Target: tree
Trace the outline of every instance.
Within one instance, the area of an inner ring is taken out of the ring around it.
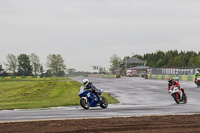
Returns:
[[[8,54],[6,58],[7,62],[8,63],[3,63],[5,64],[7,68],[5,68],[13,73],[13,75],[16,75],[17,65],[18,65],[17,61],[17,57],[16,56],[12,54]]]
[[[60,54],[56,54],[58,55],[54,54],[50,55],[52,54],[50,54],[47,58],[47,63],[46,61],[47,66],[51,72],[53,74],[57,76],[58,76],[58,72],[61,71],[65,71],[66,67],[66,64],[65,66],[64,61]]]
[[[72,68],[68,69],[67,68],[67,72],[70,77],[72,77],[76,76],[76,69]]]
[[[193,67],[193,65],[196,67],[200,67],[200,55],[199,55],[195,57],[190,59],[188,63],[188,67],[189,66]]]
[[[183,55],[179,55],[179,56],[173,58],[169,60],[169,62],[167,66],[172,67],[185,67],[185,60],[183,60]]]
[[[122,64],[122,59],[115,54],[111,56],[110,59],[110,64],[111,62],[110,68],[111,66],[110,71],[112,71],[112,72],[118,69],[120,69],[120,65]]]
[[[122,63],[122,59],[115,54],[111,56],[110,59],[111,66],[116,67],[114,66],[118,66]]]
[[[40,68],[40,73],[43,74],[44,70],[42,64]]]
[[[160,59],[156,62],[155,67],[160,67],[164,66],[164,60],[162,59]]]
[[[41,75],[39,76],[44,77],[44,70],[42,64],[40,67],[40,71]]]
[[[123,59],[123,61],[125,61],[131,58],[129,56],[125,56]]]
[[[31,76],[32,74],[32,68],[30,64],[29,56],[25,54],[20,54],[18,57],[18,75],[21,76]]]
[[[40,65],[41,67],[39,57],[34,53],[33,53],[29,56],[30,58],[30,62],[33,69],[34,75],[37,75],[37,72],[41,71],[40,70]]]
[[[57,75],[59,77],[64,77],[65,76],[65,72],[63,71],[59,71]]]
[[[0,62],[0,75],[2,72],[3,71],[5,70],[3,68]]]
[[[0,76],[9,76],[9,74],[5,71],[1,73],[0,72]]]
[[[50,70],[46,70],[48,71],[44,74],[45,76],[46,77],[51,77],[51,75],[52,75]]]
[[[135,55],[131,57],[135,57],[141,60],[143,60],[143,57],[141,55],[135,54],[133,54]]]

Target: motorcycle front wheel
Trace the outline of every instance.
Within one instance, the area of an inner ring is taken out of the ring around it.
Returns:
[[[89,109],[90,105],[88,98],[87,100],[83,98],[81,98],[80,101],[80,105],[85,109]]]
[[[100,107],[103,108],[107,108],[108,106],[108,102],[106,98],[102,96],[101,97],[102,100],[100,102]]]
[[[180,102],[179,95],[176,93],[172,95],[172,96],[177,104],[181,103]]]

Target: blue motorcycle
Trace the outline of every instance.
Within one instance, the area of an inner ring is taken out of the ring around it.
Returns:
[[[108,102],[106,98],[102,96],[101,95],[103,91],[104,90],[97,89],[94,87],[89,91],[87,90],[82,86],[80,89],[79,95],[80,99],[80,105],[85,109],[89,109],[91,107],[95,107],[100,106],[100,107],[105,109],[106,107],[107,109],[108,103]],[[99,99],[93,92],[95,91],[99,96]]]

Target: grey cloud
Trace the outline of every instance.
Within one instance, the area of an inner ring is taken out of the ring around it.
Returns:
[[[103,0],[99,1],[87,0],[31,0],[0,0],[0,45],[2,50],[0,54],[0,61],[4,61],[8,53],[12,53],[17,55],[21,53],[30,53],[34,52],[40,56],[43,64],[48,54],[59,53],[64,57],[68,68],[73,67],[78,70],[90,70],[90,65],[100,65],[107,68],[109,67],[109,59],[112,54],[116,54],[123,58],[123,56],[131,55],[132,53],[139,54],[143,54],[147,52],[154,52],[159,49],[166,51],[171,49],[192,50],[198,51],[195,47],[200,41],[197,37],[200,36],[200,8],[199,10],[200,0],[194,0],[190,1],[186,0],[124,0]],[[192,42],[189,48],[188,46],[188,42]]]

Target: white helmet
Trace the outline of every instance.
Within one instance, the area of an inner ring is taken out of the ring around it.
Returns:
[[[199,71],[197,71],[196,74],[199,74]]]
[[[88,85],[89,81],[88,79],[84,79],[83,81],[83,85],[86,86]]]

